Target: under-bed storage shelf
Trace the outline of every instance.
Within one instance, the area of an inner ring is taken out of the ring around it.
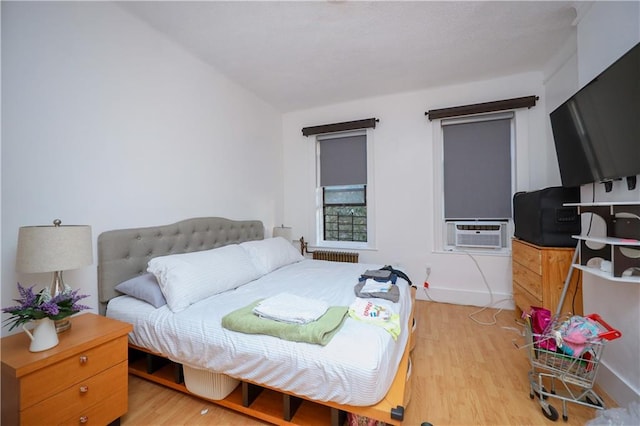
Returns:
[[[640,283],[640,202],[619,202],[601,203],[578,203],[565,205],[578,207],[580,214],[591,213],[603,219],[606,227],[606,236],[577,235],[573,237],[580,241],[580,263],[573,266],[583,271],[611,281]],[[601,262],[610,262],[610,268],[598,268],[597,260]],[[601,245],[601,248],[593,248],[592,245]]]
[[[215,400],[192,394],[186,387],[183,380],[183,376],[176,371],[182,371],[182,366],[159,355],[151,353],[142,348],[130,345],[129,352],[130,360],[128,373],[190,395],[198,397],[219,405],[277,425],[331,425],[331,408],[304,399],[293,415],[285,413],[286,400],[289,396],[273,390],[261,388],[259,393],[251,403],[246,406],[242,403],[248,398],[245,394],[247,385],[252,387],[257,385],[242,383],[224,399]],[[149,363],[161,363],[154,371],[149,371]],[[290,421],[285,420],[288,416]]]
[[[181,365],[134,345],[129,345],[129,374],[131,374],[187,394],[192,395],[238,412],[278,425],[343,425],[346,418],[346,412],[340,409],[338,404],[327,403],[325,405],[242,381],[228,396],[222,399],[211,399],[196,395],[189,391],[184,383]],[[398,392],[400,387],[406,392],[410,392],[410,358],[409,353],[412,348],[410,341],[400,366],[407,373],[397,375],[390,392]],[[390,408],[400,419],[387,419],[387,425],[401,425],[404,407]],[[155,358],[159,358],[165,361],[151,372],[148,365],[156,362]],[[372,407],[352,407],[354,412],[368,411]],[[409,403],[409,394],[405,393],[405,405]],[[409,389],[405,390],[406,385]]]
[[[304,399],[294,414],[285,412],[284,408],[286,400],[289,396],[273,390],[261,388],[259,393],[251,403],[246,406],[242,402],[246,400],[247,385],[252,387],[256,385],[242,383],[224,399],[215,400],[192,394],[185,385],[181,375],[175,373],[182,370],[182,366],[159,355],[153,354],[140,347],[130,345],[129,349],[130,359],[128,373],[172,389],[207,400],[222,406],[277,425],[331,425],[331,408]],[[153,371],[149,371],[148,364],[156,362],[161,359],[163,364]],[[287,414],[291,420],[287,422]]]

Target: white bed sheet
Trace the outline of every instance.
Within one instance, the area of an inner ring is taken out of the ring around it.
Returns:
[[[379,268],[379,265],[328,262],[315,260],[305,260],[284,267],[236,289],[210,297],[194,304],[182,312],[174,313],[165,306],[157,309],[146,303],[129,296],[123,296],[112,299],[107,307],[107,315],[133,324],[133,330],[129,337],[132,343],[164,355],[177,362],[194,367],[206,369],[287,391],[319,401],[327,401],[358,406],[365,406],[377,403],[385,396],[394,378],[410,333],[407,326],[411,310],[410,288],[406,281],[399,278],[400,301],[394,305],[400,315],[402,333],[395,342],[387,331],[380,327],[347,318],[341,329],[326,346],[292,342],[265,335],[251,335],[230,331],[221,327],[221,317],[258,299],[284,292],[323,300],[333,306],[348,306],[355,300],[354,287],[364,270]]]

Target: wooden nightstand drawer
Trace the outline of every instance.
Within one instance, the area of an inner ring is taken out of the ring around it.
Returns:
[[[543,297],[542,276],[536,273],[519,263],[515,262],[512,264],[513,280],[523,288],[529,292],[535,298],[541,300]]]
[[[514,261],[522,265],[540,276],[542,273],[542,255],[540,250],[526,243],[515,240],[512,246],[512,254]]]
[[[74,415],[59,422],[58,425],[63,425],[76,426],[80,425],[85,426],[104,426],[114,421],[113,413],[116,412],[126,413],[128,409],[128,398],[126,389],[125,391],[112,395],[98,404],[94,405],[83,412],[81,416]]]
[[[106,369],[127,359],[127,337],[125,336],[87,350],[24,377],[22,381],[20,401],[22,410],[39,402],[68,388],[72,385],[88,378]]]
[[[45,400],[23,411],[21,421],[26,425],[41,425],[50,421],[56,424],[63,419],[74,418],[77,425],[79,417],[86,416],[90,408],[101,403],[114,394],[127,394],[128,384],[127,372],[128,368],[128,362],[124,361],[96,375],[81,381]],[[51,418],[51,413],[56,413],[56,419]]]

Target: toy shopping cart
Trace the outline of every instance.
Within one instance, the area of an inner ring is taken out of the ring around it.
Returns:
[[[524,346],[527,350],[531,364],[531,369],[528,374],[530,385],[530,398],[538,397],[543,414],[549,419],[555,421],[559,418],[557,410],[546,401],[549,397],[562,400],[563,420],[567,421],[567,402],[575,403],[593,408],[604,409],[604,402],[593,389],[604,348],[607,342],[622,337],[621,332],[611,327],[597,313],[585,316],[568,316],[561,318],[561,312],[579,255],[580,247],[578,242],[563,288],[557,307],[555,316],[545,309],[546,316],[534,316],[534,306],[530,315],[524,315],[526,344]]]
[[[610,326],[597,314],[584,316],[551,317],[542,332],[536,332],[536,327],[530,315],[525,318],[525,328],[526,346],[531,364],[531,369],[528,374],[530,385],[530,398],[538,397],[543,414],[549,419],[554,421],[558,419],[558,411],[546,400],[550,397],[562,400],[563,420],[567,421],[567,401],[599,409],[604,409],[604,402],[593,389],[594,384],[604,347],[608,341],[621,337],[621,333]]]

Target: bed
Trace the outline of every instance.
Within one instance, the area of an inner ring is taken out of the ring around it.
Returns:
[[[309,343],[287,340],[269,335],[234,331],[222,326],[234,314],[261,300],[286,293],[312,300],[321,300],[333,309],[347,309],[355,299],[354,287],[363,271],[379,269],[382,265],[331,262],[304,258],[288,243],[274,239],[264,239],[264,227],[260,221],[238,221],[215,217],[189,219],[172,225],[108,231],[98,237],[98,283],[101,314],[131,323],[134,328],[129,337],[130,348],[170,360],[190,372],[199,371],[222,375],[242,383],[237,392],[214,402],[274,423],[283,424],[296,423],[296,410],[305,400],[328,408],[331,423],[340,424],[345,413],[353,413],[393,424],[401,424],[409,395],[410,359],[413,318],[414,289],[401,277],[396,284],[399,301],[391,305],[389,301],[379,302],[392,307],[397,314],[398,330],[356,320],[348,312],[327,341]],[[120,283],[149,279],[148,267],[154,271],[167,304],[142,302],[138,294],[126,295],[115,289]],[[216,291],[199,288],[196,281],[212,278],[188,275],[172,276],[182,267],[184,259],[215,271]],[[264,403],[254,402],[262,389],[283,396],[275,414],[265,414]],[[188,386],[177,384],[172,388],[189,392]],[[152,374],[142,372],[141,376],[151,378]],[[132,374],[140,373],[130,367]]]

